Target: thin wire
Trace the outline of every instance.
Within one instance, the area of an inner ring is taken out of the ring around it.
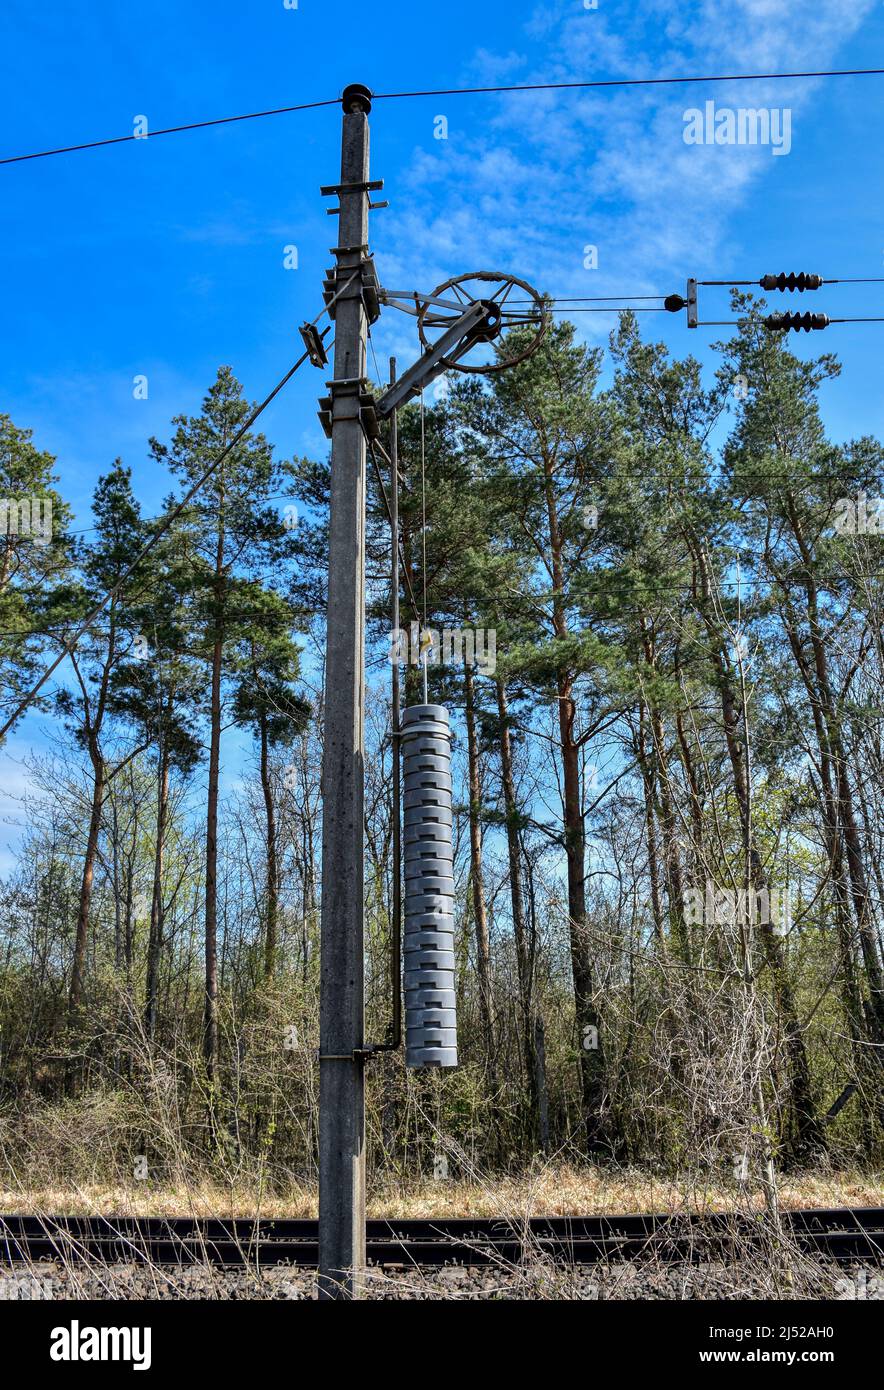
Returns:
[[[388,518],[392,527],[392,513],[389,500],[377,460],[375,449],[375,441],[370,441],[369,446],[369,452],[384,503]],[[405,562],[405,557],[400,543],[399,549],[400,555],[400,567],[409,596],[416,621],[419,621],[420,609],[414,593],[408,568]]]
[[[620,483],[629,479],[645,485],[652,480],[679,487],[728,486],[746,497],[745,484],[751,480],[776,488],[794,486],[805,487],[843,482],[842,476],[836,473],[822,471],[769,473],[760,468],[741,470],[738,480],[729,480],[719,475],[695,479],[681,479],[660,470],[650,468],[635,471],[624,470],[608,481]],[[0,632],[0,637],[27,637],[44,633],[56,636],[43,627],[17,631],[13,630]],[[96,531],[97,527],[92,526],[64,533],[71,536],[82,535]],[[514,485],[506,482],[491,487],[491,491],[505,492]],[[162,514],[145,520],[145,526],[151,526],[162,520]],[[269,501],[290,499],[291,493],[283,493],[265,500]],[[419,606],[411,595],[415,616],[419,617]],[[868,573],[858,577],[871,578],[882,572]],[[0,538],[10,544],[11,536],[0,534]],[[856,572],[852,571],[850,576],[857,577]],[[489,486],[487,481],[484,485],[487,491]],[[388,462],[387,452],[382,450]],[[520,475],[523,479],[531,475]]]
[[[617,308],[613,306],[606,308],[554,308],[548,311],[557,314],[580,314],[630,312],[636,313],[645,312],[670,312],[663,306],[643,306],[621,305]]]
[[[69,537],[88,534],[97,530],[98,526],[91,526],[63,532],[65,536]],[[290,500],[292,494],[290,493],[275,494],[262,499],[268,503],[283,500]],[[149,526],[163,519],[163,513],[156,516],[144,519],[145,526]],[[333,345],[334,340],[326,346],[329,351]],[[0,540],[4,533],[0,532]]]
[[[565,90],[584,90],[619,87],[654,86],[716,82],[730,82],[883,75],[884,68],[765,73],[595,80],[590,81],[507,85],[449,89],[438,89],[374,94],[373,100],[407,99],[427,97]],[[142,136],[132,135],[113,137],[3,158],[0,164],[10,164],[139,140],[148,140],[161,136],[294,112],[339,105],[342,98],[337,97],[322,100],[162,128]]]
[[[569,296],[550,296],[550,303],[584,303],[617,302],[623,299],[636,300],[652,300],[666,298],[664,294],[646,295],[632,295],[623,293],[615,296],[591,296],[587,297]],[[536,300],[524,298],[526,299],[511,299],[507,301],[509,305],[522,304],[534,304]]]
[[[422,520],[422,572],[423,604],[423,625],[425,633],[428,627],[427,588],[426,511],[425,454],[425,415],[424,392],[422,387],[420,394],[421,458],[421,498]],[[423,655],[423,686],[424,704],[428,704],[428,650]]]
[[[379,100],[438,96],[576,89],[665,85],[728,81],[750,81],[849,76],[883,75],[884,68],[739,74],[601,80],[509,85],[374,94],[374,99]]]
[[[150,140],[161,136],[293,112],[315,109],[339,104],[338,98],[307,103],[179,125],[148,132],[142,136],[130,135],[114,137],[8,157],[0,159],[0,165],[26,161],[139,140]]]
[[[379,365],[377,359],[370,327],[367,332],[369,346],[375,370],[375,378],[379,393],[383,392],[383,386],[381,380]]]
[[[804,581],[804,576],[797,574],[771,578],[743,574],[739,582],[744,590],[764,588],[769,589],[787,585],[801,585]],[[861,581],[884,580],[884,571],[846,571],[836,574],[817,574],[821,584],[828,585]],[[657,584],[641,587],[641,597],[657,597],[665,595],[679,595],[696,598],[696,588],[690,585]],[[0,638],[11,640],[25,640],[34,636],[52,637],[60,641],[63,634],[40,628],[0,631]],[[402,571],[414,613],[419,618],[420,609],[406,569]],[[587,570],[586,579],[611,580],[612,572],[603,570]],[[718,589],[734,589],[738,581],[722,577],[717,580]],[[641,612],[642,608],[618,607],[615,616]],[[379,469],[373,448],[370,454],[378,477]],[[384,500],[389,518],[389,503],[384,490]],[[400,547],[400,561],[404,566],[404,557]],[[244,609],[243,616],[249,616]]]

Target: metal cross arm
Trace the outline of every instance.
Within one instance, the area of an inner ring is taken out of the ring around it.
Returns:
[[[380,303],[417,317],[423,317],[426,305],[431,304],[460,313],[465,307],[463,300],[442,297],[438,293],[427,294],[416,291],[394,291],[381,288],[379,292]]]
[[[493,337],[500,325],[500,314],[496,307],[486,301],[476,300],[467,306],[451,326],[381,397],[377,403],[377,414],[382,418],[388,417],[395,410],[420,393],[423,388],[450,367],[452,363],[471,349],[478,340]]]

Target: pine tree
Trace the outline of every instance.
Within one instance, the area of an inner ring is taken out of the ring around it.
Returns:
[[[290,605],[276,594],[254,587],[251,598],[252,615],[249,635],[238,644],[237,663],[238,680],[233,701],[234,716],[238,724],[251,728],[259,743],[259,765],[266,824],[266,879],[264,923],[264,971],[266,980],[273,979],[278,960],[279,872],[277,813],[270,761],[273,749],[289,747],[307,727],[313,712],[311,703],[295,692],[300,673],[299,651],[290,634],[296,616]]]
[[[209,676],[209,757],[206,820],[205,886],[205,986],[204,1059],[210,1092],[214,1090],[219,1056],[218,907],[218,829],[221,744],[231,673],[228,667],[236,646],[246,640],[261,606],[260,590],[265,575],[272,578],[292,552],[292,540],[281,508],[271,504],[285,495],[286,475],[263,434],[246,433],[197,494],[179,523],[182,560],[188,570],[192,596],[193,654],[207,665]],[[205,398],[200,416],[174,418],[175,431],[169,444],[151,440],[152,453],[187,484],[197,478],[233,439],[251,410],[230,367],[221,367]]]
[[[130,653],[138,636],[131,604],[131,588],[120,592],[118,581],[146,539],[146,530],[131,485],[131,471],[118,459],[109,473],[99,479],[93,500],[94,539],[79,552],[80,581],[68,597],[64,613],[70,626],[76,628],[95,604],[96,595],[113,594],[104,615],[69,654],[74,677],[73,690],[65,688],[58,692],[57,705],[88,755],[92,777],[90,816],[84,857],[69,995],[70,1014],[75,1017],[83,1001],[90,911],[103,808],[110,781],[148,745],[146,737],[113,762],[108,759],[105,743],[106,727],[112,717],[111,694],[115,672]],[[147,583],[144,570],[138,580]]]
[[[597,1005],[587,913],[583,750],[610,714],[593,679],[599,668],[600,648],[582,612],[574,582],[593,554],[595,534],[589,522],[602,480],[610,473],[617,450],[614,416],[597,390],[602,354],[575,344],[573,326],[559,323],[548,333],[540,351],[517,367],[490,378],[490,387],[465,388],[461,396],[463,419],[489,485],[499,490],[533,554],[534,568],[523,605],[533,613],[532,636],[509,658],[509,670],[531,682],[541,700],[555,702],[558,712],[558,750],[562,773],[563,841],[566,856],[569,932],[586,1143],[590,1153],[609,1153],[608,1104],[603,1031]],[[577,691],[580,678],[587,678],[590,693],[581,700]]]
[[[170,810],[170,783],[173,772],[186,778],[200,762],[201,748],[197,721],[202,702],[201,669],[190,655],[189,613],[189,574],[179,558],[175,531],[152,552],[150,570],[141,577],[138,594],[131,606],[131,620],[140,637],[137,659],[124,659],[112,674],[108,704],[113,713],[139,731],[141,742],[154,753],[156,773],[156,801],[152,883],[143,1016],[146,1037],[153,1042],[157,1027],[160,967],[164,935],[164,873]]]
[[[853,679],[861,660],[864,623],[850,620],[863,606],[867,583],[854,578],[855,533],[838,523],[860,494],[880,495],[884,487],[884,450],[878,442],[865,438],[840,447],[827,440],[819,409],[819,389],[841,370],[830,353],[809,361],[802,361],[761,324],[762,301],[737,293],[733,306],[741,317],[740,332],[726,345],[723,375],[746,384],[724,456],[735,497],[756,497],[759,513],[751,534],[760,559],[759,569],[771,582],[779,619],[803,685],[817,741],[823,814],[833,873],[845,877],[868,991],[864,1009],[866,1041],[884,1045],[884,967],[875,927],[867,848],[863,843],[858,788],[863,776],[849,758],[850,725],[860,714],[850,708]],[[838,648],[852,630],[858,654],[841,681],[834,674]],[[880,1115],[884,1115],[880,1068],[873,1069],[869,1086]]]
[[[44,653],[57,647],[53,634],[56,603],[70,579],[71,539],[65,534],[71,511],[57,492],[53,456],[34,447],[32,431],[17,428],[8,415],[0,414],[0,724],[10,717],[30,687]]]

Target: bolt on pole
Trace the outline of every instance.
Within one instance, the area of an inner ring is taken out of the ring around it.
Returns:
[[[338,245],[335,249],[337,288],[353,279],[336,304],[334,380],[331,384],[331,477],[326,669],[324,711],[320,1036],[319,1219],[319,1298],[351,1298],[359,1296],[365,1263],[365,1164],[363,932],[365,491],[366,487],[366,442],[360,418],[360,398],[366,366],[367,323],[363,295],[363,266],[367,255],[370,91],[354,84],[344,91]]]

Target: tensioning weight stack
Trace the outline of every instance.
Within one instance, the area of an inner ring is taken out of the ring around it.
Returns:
[[[454,976],[454,893],[452,816],[451,739],[447,709],[437,705],[417,705],[402,711],[401,742],[404,770],[404,852],[405,892],[404,972],[406,1019],[406,1064],[409,1068],[457,1066],[456,1010]]]

